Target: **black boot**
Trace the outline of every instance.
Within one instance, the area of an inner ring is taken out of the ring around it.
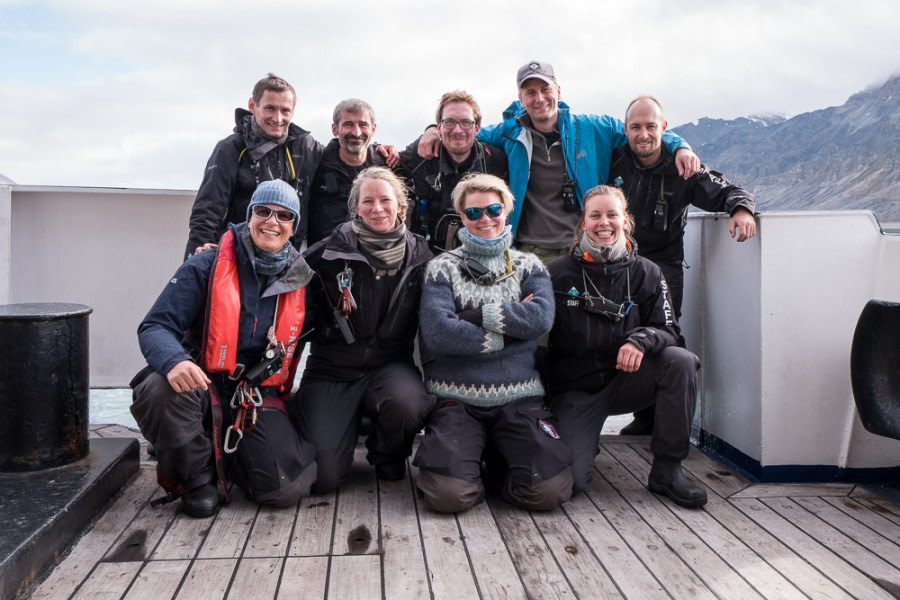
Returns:
[[[655,457],[649,476],[648,487],[652,492],[667,496],[677,504],[689,508],[701,507],[707,503],[707,495],[704,489],[691,483],[683,474],[680,460],[666,459]]]
[[[398,481],[404,478],[406,471],[406,461],[401,461],[399,462],[392,462],[382,463],[375,465],[376,474],[379,479],[386,481]]]
[[[193,518],[207,518],[213,516],[218,512],[220,505],[220,499],[216,482],[208,482],[185,492],[181,497],[181,508],[184,513]]]

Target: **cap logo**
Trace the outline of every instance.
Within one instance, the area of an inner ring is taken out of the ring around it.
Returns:
[[[529,69],[535,71],[540,69],[540,65],[537,63],[532,63],[530,64],[529,65]]]

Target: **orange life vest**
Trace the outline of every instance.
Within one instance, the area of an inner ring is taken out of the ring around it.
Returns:
[[[203,366],[206,372],[235,374],[241,302],[238,268],[233,231],[229,229],[220,240],[208,287],[207,312],[205,322],[203,357]],[[262,382],[260,386],[280,386],[287,381],[305,316],[305,287],[278,295],[274,336],[285,349],[281,369]]]

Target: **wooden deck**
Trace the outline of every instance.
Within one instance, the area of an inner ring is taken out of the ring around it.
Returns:
[[[180,514],[175,503],[151,510],[147,501],[158,494],[152,462],[145,462],[135,480],[31,595],[35,599],[85,598],[178,599],[324,598],[334,599],[615,598],[737,599],[750,598],[900,598],[900,507],[854,485],[752,485],[694,449],[685,465],[695,480],[705,484],[711,498],[705,509],[688,511],[650,493],[644,485],[650,468],[648,438],[602,436],[595,478],[588,491],[551,513],[527,513],[493,498],[462,515],[439,515],[423,509],[409,477],[399,482],[381,483],[359,453],[351,481],[339,493],[304,499],[296,509],[262,508],[244,499],[235,487],[232,503],[211,520],[194,520]],[[119,426],[93,426],[92,436],[138,435]]]

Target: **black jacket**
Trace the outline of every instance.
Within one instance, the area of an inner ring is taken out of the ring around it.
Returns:
[[[452,191],[461,178],[470,173],[488,173],[499,177],[508,183],[508,163],[506,155],[501,149],[476,141],[468,160],[462,164],[454,163],[441,145],[439,156],[433,159],[423,159],[417,154],[418,139],[400,153],[400,164],[396,170],[405,180],[414,193],[414,200],[410,202],[410,209],[407,221],[410,231],[426,236],[433,251],[452,248],[445,245],[447,241],[443,226],[439,227],[440,216],[449,214],[456,215],[451,198]],[[454,228],[451,235],[456,233]]]
[[[374,270],[358,246],[357,236],[348,221],[336,229],[331,236],[309,248],[304,256],[307,262],[317,273],[316,280],[309,284],[316,303],[316,329],[312,336],[310,353],[304,376],[350,382],[390,362],[413,362],[413,345],[418,326],[418,309],[425,267],[432,255],[422,236],[406,233],[406,256],[401,270],[396,276],[376,278]],[[349,316],[355,342],[348,344],[339,330],[333,313],[340,295],[336,276],[349,266],[353,273],[351,292],[358,306]]]
[[[240,223],[246,221],[246,212],[251,197],[259,182],[281,178],[296,188],[299,197],[301,209],[299,228],[291,240],[298,249],[306,235],[309,187],[324,149],[307,131],[292,123],[285,144],[276,147],[257,160],[252,158],[242,133],[244,120],[251,112],[238,108],[235,112],[235,132],[219,142],[210,157],[191,212],[189,237],[184,254],[188,258],[198,246],[210,242],[217,242],[229,223]]]
[[[600,391],[614,374],[619,348],[627,341],[632,342],[646,354],[654,354],[666,347],[675,345],[679,331],[666,284],[659,267],[631,250],[626,258],[611,265],[589,262],[573,255],[556,259],[549,266],[556,304],[555,321],[550,334],[547,369],[553,394],[573,389]],[[634,304],[620,320],[586,310],[586,295],[594,297],[594,305],[600,305],[597,296],[601,295],[616,305],[627,304],[629,300]]]
[[[309,223],[307,234],[307,242],[309,246],[329,236],[337,226],[345,222],[349,218],[348,200],[353,181],[361,170],[373,166],[384,165],[384,159],[374,146],[369,146],[365,163],[358,167],[347,165],[339,158],[339,141],[334,137],[326,147],[310,188]]]
[[[626,143],[614,151],[611,160],[609,181],[623,190],[636,223],[634,235],[642,256],[656,262],[664,261],[680,263],[684,256],[683,240],[689,204],[710,212],[726,212],[731,214],[740,206],[753,213],[755,209],[755,199],[748,191],[730,182],[720,173],[702,165],[699,172],[687,180],[678,175],[674,156],[665,149],[663,160],[655,166],[642,169],[636,162],[629,147]]]

